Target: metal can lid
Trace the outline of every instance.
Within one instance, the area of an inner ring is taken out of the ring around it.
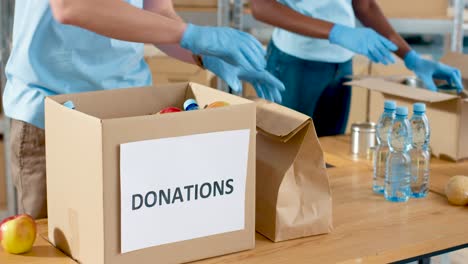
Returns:
[[[75,106],[73,102],[71,101],[67,101],[63,103],[64,106],[70,109],[75,109]]]
[[[359,132],[372,133],[376,132],[376,124],[371,122],[363,122],[361,123],[353,123],[351,127],[352,132]]]
[[[191,99],[188,99],[184,102],[183,107],[185,111],[189,106],[193,104],[198,105],[195,99],[189,98]]]

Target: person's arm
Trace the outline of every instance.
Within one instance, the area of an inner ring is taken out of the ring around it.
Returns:
[[[316,38],[327,39],[334,24],[323,20],[313,18],[302,14],[274,0],[251,0],[252,15],[259,21],[303,35]],[[401,57],[410,50],[409,46],[404,40],[390,25],[377,4],[374,0],[352,0],[353,8],[357,17],[366,27],[370,27],[389,39],[399,47],[397,54]],[[278,17],[286,17],[289,19],[278,19]]]
[[[428,90],[437,91],[437,88],[433,80],[433,78],[446,80],[449,84],[455,85],[459,91],[463,90],[463,85],[461,79],[461,74],[459,70],[435,61],[425,59],[420,56],[416,51],[412,50],[408,44],[391,26],[381,10],[375,0],[353,0],[353,8],[357,17],[365,26],[370,27],[389,39],[398,46],[398,50],[395,53],[404,60],[406,67],[414,72],[424,83]]]
[[[393,43],[370,28],[356,28],[345,25],[336,24],[304,15],[287,6],[277,2],[276,0],[250,0],[252,9],[253,16],[257,19],[261,21],[280,28],[306,36],[315,38],[328,39],[330,43],[335,44],[354,52],[366,56],[374,62],[386,64],[395,62],[390,52],[397,50],[397,48]],[[342,4],[337,1],[337,5]]]
[[[246,71],[238,67],[236,67],[215,56],[203,56],[203,66],[207,69],[211,71],[226,82],[231,89],[237,94],[242,91],[242,87],[241,80],[251,83],[260,97],[271,101],[281,103],[281,91],[284,91],[284,85],[272,75],[265,70],[259,71]],[[144,9],[153,12],[166,16],[170,18],[182,21],[173,8],[172,0],[145,0]],[[195,63],[193,53],[176,44],[158,44],[157,47],[168,55],[183,61],[190,63]]]
[[[187,25],[181,21],[169,18],[160,14],[140,9],[120,0],[49,0],[54,18],[61,23],[80,27],[108,37],[128,41],[144,43],[171,44],[176,44],[180,43]]]
[[[250,0],[252,15],[258,20],[271,25],[277,27],[306,36],[317,38],[328,39],[331,30],[334,24],[323,20],[313,18],[302,14],[274,0]],[[277,19],[279,18],[288,18],[286,19]]]
[[[395,31],[386,18],[375,0],[353,0],[352,2],[354,11],[356,16],[359,20],[364,26],[372,28],[390,40],[398,46],[398,50],[395,52],[402,60],[405,56],[411,49],[407,42]]]
[[[134,42],[158,44],[177,44],[194,54],[206,56],[215,56],[245,70],[263,70],[266,64],[265,53],[260,42],[247,33],[225,27],[200,26],[192,24],[187,24],[179,19],[170,18],[157,12],[153,12],[135,7],[121,0],[49,0],[54,18],[60,23],[72,25],[86,29],[107,37]],[[147,9],[157,8],[157,3],[153,0],[148,0]],[[168,10],[161,9],[161,13]]]
[[[172,19],[183,22],[183,19],[176,13],[174,9],[172,0],[144,0],[144,10],[159,14]],[[162,44],[154,43],[155,46],[166,54],[172,57],[191,64],[196,64],[198,63],[194,60],[193,53],[183,48],[178,44]]]

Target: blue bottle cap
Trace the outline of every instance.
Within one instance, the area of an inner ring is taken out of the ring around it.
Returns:
[[[64,106],[70,109],[75,109],[75,106],[73,102],[71,101],[67,101],[63,103]]]
[[[425,113],[426,109],[426,105],[423,103],[415,103],[413,106],[413,112]]]
[[[397,106],[396,107],[396,102],[392,100],[386,100],[384,104],[384,109],[389,110],[395,110]]]
[[[400,116],[407,116],[408,114],[408,108],[403,106],[398,106],[396,109],[396,114]]]
[[[184,102],[183,107],[186,112],[187,110],[187,109],[190,105],[194,105],[193,104],[198,106],[197,102],[194,99],[190,98],[192,99],[188,99]]]

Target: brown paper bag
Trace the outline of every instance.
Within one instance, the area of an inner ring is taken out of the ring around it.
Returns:
[[[257,100],[257,131],[256,198],[256,230],[275,242],[308,236],[329,233],[332,229],[332,201],[330,188],[323,155],[311,118],[288,108],[262,100]]]

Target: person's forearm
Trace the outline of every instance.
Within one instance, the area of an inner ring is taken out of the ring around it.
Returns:
[[[395,31],[386,18],[378,5],[375,0],[352,0],[354,10],[357,17],[361,22],[364,26],[372,28],[379,33],[387,38],[398,46],[398,50],[395,52],[400,58],[404,58],[404,57],[411,49],[407,42]]]
[[[328,39],[329,34],[334,24],[326,21],[306,16],[284,5],[279,3],[275,0],[250,0],[253,16],[259,21],[303,35],[316,38]]]
[[[173,10],[172,0],[146,0],[144,3],[144,9],[148,11],[162,15],[175,20],[183,22],[183,19]],[[183,48],[178,44],[157,44],[156,42],[155,46],[166,54],[172,57],[185,62],[193,64],[197,63],[194,61],[192,52],[189,51]]]
[[[167,45],[162,44],[158,45],[155,45],[158,49],[162,51],[169,56],[184,62],[192,64],[196,64],[193,57],[193,53],[183,48],[176,44],[169,44]]]
[[[55,19],[60,23],[72,25],[80,27],[108,37],[128,41],[144,43],[171,44],[176,44],[180,42],[186,27],[186,24],[178,20],[171,19],[162,15],[140,9],[120,0],[50,0],[52,11]]]

